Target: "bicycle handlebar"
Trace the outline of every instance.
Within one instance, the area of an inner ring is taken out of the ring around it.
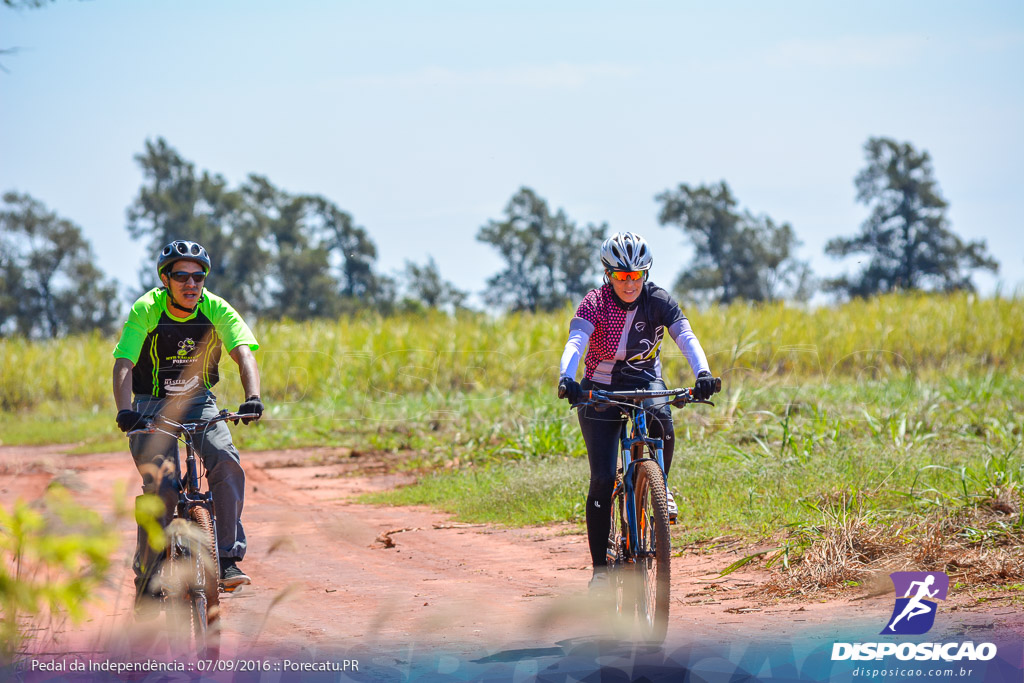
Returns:
[[[639,404],[643,401],[652,398],[675,397],[669,403],[673,406],[679,408],[691,403],[700,403],[714,406],[715,404],[708,400],[698,400],[693,398],[693,388],[688,387],[669,390],[649,390],[615,391],[591,390],[582,392],[582,401],[573,405],[575,407],[592,404],[624,405],[628,407]],[[715,378],[715,393],[721,392],[721,378]]]
[[[160,425],[187,432],[190,436],[202,431],[217,423],[229,420],[249,419],[258,420],[261,416],[255,413],[235,413],[224,409],[216,416],[207,420],[203,420],[181,423],[161,415],[153,416],[144,427],[127,432],[126,437],[141,434],[151,434],[159,432],[178,437],[159,428]]]

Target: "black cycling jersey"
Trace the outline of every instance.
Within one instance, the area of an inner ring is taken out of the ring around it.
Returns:
[[[150,395],[158,397],[192,395],[203,389],[209,389],[218,382],[221,341],[229,351],[245,343],[255,350],[259,346],[251,331],[236,311],[220,297],[206,291],[195,310],[186,318],[176,318],[168,311],[166,290],[157,288],[142,296],[133,306],[114,354],[115,358],[124,358],[133,362],[132,389],[135,395]]]
[[[666,290],[649,282],[644,284],[640,295],[632,306],[625,307],[615,297],[611,285],[607,284],[588,293],[580,304],[569,329],[579,329],[589,335],[589,344],[585,360],[585,378],[602,384],[625,388],[642,387],[661,378],[660,346],[666,329],[686,319],[681,309]]]

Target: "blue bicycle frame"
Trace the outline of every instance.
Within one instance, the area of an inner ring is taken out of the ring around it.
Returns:
[[[671,549],[670,523],[664,461],[664,440],[648,436],[648,400],[663,398],[673,407],[682,407],[690,403],[714,404],[709,401],[695,398],[690,388],[669,390],[604,391],[586,390],[574,395],[573,408],[588,405],[604,405],[618,407],[629,429],[624,424],[620,437],[622,466],[612,493],[610,514],[612,523],[606,551],[609,569],[618,569],[621,563],[632,565],[627,572],[615,572],[616,610],[623,616],[631,616],[634,604],[644,637],[651,642],[663,642],[666,633],[670,599]],[[635,481],[642,476],[640,491]],[[720,380],[716,379],[716,391],[720,389]]]
[[[646,410],[640,405],[630,408],[627,420],[633,425],[628,436],[624,427],[621,439],[621,455],[623,475],[622,482],[625,489],[625,519],[628,528],[627,549],[627,557],[633,559],[638,558],[637,551],[640,546],[638,539],[639,531],[635,506],[634,485],[634,470],[638,463],[645,461],[656,461],[662,474],[663,480],[666,480],[663,456],[663,440],[647,436]],[[633,458],[633,448],[640,449],[644,443],[649,445],[655,454],[655,458]],[[613,502],[617,492],[613,491]]]

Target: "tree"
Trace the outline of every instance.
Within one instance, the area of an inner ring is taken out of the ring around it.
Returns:
[[[302,199],[308,206],[311,236],[332,254],[332,259],[341,287],[341,294],[350,301],[364,300],[370,303],[380,304],[389,302],[391,285],[387,279],[374,273],[373,266],[377,256],[376,246],[365,229],[355,224],[351,216],[326,199],[320,196],[307,196]]]
[[[0,334],[15,332],[32,337],[52,337],[97,329],[106,332],[112,331],[118,315],[117,287],[113,282],[104,279],[89,245],[78,226],[48,210],[44,204],[27,195],[9,192],[3,195],[4,209],[0,213]]]
[[[292,196],[275,190],[279,199],[269,231],[273,246],[272,279],[275,285],[274,306],[276,314],[297,319],[334,316],[368,308],[388,313],[393,303],[393,284],[390,279],[376,273],[373,268],[377,253],[375,245],[364,228],[356,225],[349,214],[324,197],[315,195]],[[270,182],[260,179],[268,187]]]
[[[970,271],[977,269],[998,270],[998,263],[987,254],[984,240],[966,243],[950,230],[946,214],[948,204],[942,196],[934,176],[930,156],[927,151],[917,152],[910,143],[898,143],[888,138],[869,138],[864,148],[868,165],[856,176],[857,200],[871,207],[871,215],[862,225],[861,234],[851,238],[834,238],[827,243],[825,252],[837,259],[862,252],[870,257],[867,266],[855,276],[843,276],[827,283],[830,289],[851,296],[867,297],[873,294],[897,290],[936,289],[947,291],[973,288]]]
[[[243,191],[231,191],[222,176],[196,172],[194,164],[186,160],[161,137],[154,142],[146,140],[145,152],[134,157],[143,170],[144,184],[127,212],[129,234],[136,239],[146,239],[146,247],[153,258],[144,263],[140,271],[140,281],[145,290],[160,284],[155,270],[156,255],[163,246],[177,239],[189,239],[203,244],[211,255],[212,265],[210,286],[212,290],[228,296],[234,306],[244,312],[257,312],[265,298],[265,284],[262,280],[272,258],[262,240],[268,228],[268,212],[278,198],[272,185],[262,194],[263,187],[255,180],[256,189],[248,187]]]
[[[430,256],[426,264],[421,266],[407,260],[404,275],[406,295],[403,303],[406,309],[413,309],[420,307],[435,309],[450,307],[455,310],[461,308],[468,294],[458,289],[451,283],[442,279],[434,258]]]
[[[42,8],[55,0],[0,0],[0,6],[17,10]],[[0,49],[0,56],[5,55],[12,55],[18,53],[20,48],[15,47],[11,48],[4,48]],[[0,70],[8,74],[8,69],[0,62]]]
[[[737,202],[724,180],[717,185],[692,187],[681,183],[676,191],[667,190],[655,197],[662,204],[658,219],[661,225],[676,225],[692,240],[695,250],[694,259],[678,277],[675,288],[680,298],[728,304],[737,299],[752,301],[771,301],[786,297],[803,300],[810,297],[812,280],[809,265],[796,259],[794,254],[799,243],[792,228],[787,222],[779,225],[766,215],[755,216],[748,211],[741,213],[737,210]]]
[[[607,224],[578,228],[560,208],[553,216],[545,201],[528,188],[523,187],[512,197],[505,210],[506,218],[502,221],[490,221],[478,231],[477,240],[495,246],[506,263],[505,269],[489,279],[485,296],[488,303],[518,311],[554,310],[581,298],[596,284],[595,277],[599,270],[598,251],[607,230]]]
[[[253,174],[237,189],[231,189],[222,176],[196,172],[194,164],[185,159],[161,138],[146,142],[146,151],[136,157],[143,171],[145,181],[128,212],[128,231],[135,239],[147,239],[152,254],[174,239],[189,239],[202,243],[212,255],[211,289],[227,297],[239,311],[297,319],[334,316],[366,307],[389,310],[393,297],[393,282],[373,271],[377,249],[364,228],[357,226],[350,215],[322,196],[293,195],[278,188],[266,177]],[[158,282],[152,265],[144,265],[140,281],[148,288]]]
[[[0,336],[19,328],[23,317],[21,304],[24,275],[19,264],[20,258],[16,258],[15,249],[12,240],[3,229],[0,233]],[[25,317],[26,322],[30,319]]]

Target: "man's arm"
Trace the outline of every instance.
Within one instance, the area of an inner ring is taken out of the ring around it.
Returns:
[[[251,349],[245,343],[233,349],[229,352],[231,357],[239,367],[241,381],[246,400],[251,397],[260,395],[260,378],[257,363]]]
[[[134,363],[128,359],[122,358],[116,358],[113,368],[113,394],[116,407],[119,412],[123,410],[131,410],[132,406],[132,384],[131,379]]]

